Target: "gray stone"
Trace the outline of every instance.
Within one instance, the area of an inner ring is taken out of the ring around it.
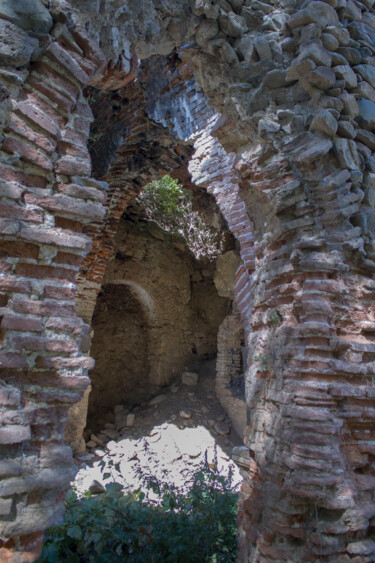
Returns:
[[[250,35],[244,35],[236,47],[236,50],[240,58],[247,62],[255,62],[256,58],[253,37]]]
[[[364,99],[360,99],[358,103],[359,109],[359,114],[357,118],[358,123],[363,129],[372,130],[375,128],[375,103],[371,101]]]
[[[359,96],[369,100],[373,102],[375,102],[375,89],[366,82],[365,81],[361,81],[353,91],[353,93],[360,95]]]
[[[153,406],[157,405],[163,401],[167,399],[167,396],[163,394],[161,394],[154,397],[150,400],[148,404],[151,406]]]
[[[269,119],[260,119],[258,125],[258,131],[260,135],[262,132],[269,133],[275,133],[279,131],[281,127],[280,123],[276,121]]]
[[[272,52],[269,44],[266,38],[264,37],[259,36],[254,39],[254,47],[258,56],[260,60],[272,60]]]
[[[348,121],[340,120],[338,123],[338,127],[337,131],[338,135],[348,139],[353,139],[357,136],[357,131],[352,124]]]
[[[322,36],[322,43],[324,48],[330,51],[336,51],[336,50],[339,46],[339,42],[336,37],[328,33],[323,33]]]
[[[222,14],[219,18],[220,27],[225,34],[231,37],[241,37],[247,30],[247,26],[244,18],[232,12],[228,13]]]
[[[357,148],[355,141],[346,139],[337,139],[334,143],[334,153],[340,165],[344,168],[348,168],[349,170],[353,170],[360,169],[361,165],[361,160]]]
[[[368,43],[373,47],[375,47],[375,43],[374,30],[371,26],[365,23],[361,22],[354,22],[350,24],[349,23],[348,28],[353,39],[366,41]]]
[[[48,33],[51,29],[53,24],[52,17],[40,0],[0,0],[0,17],[8,20],[24,30],[44,34]]]
[[[291,82],[286,80],[286,71],[282,69],[275,69],[268,72],[264,78],[263,83],[264,86],[273,89],[284,87]]]
[[[9,498],[11,499],[0,499],[0,516],[6,516],[9,514],[10,514],[12,507],[13,499]]]
[[[310,23],[317,23],[321,26],[322,30],[328,26],[333,26],[339,23],[338,16],[335,10],[330,6],[324,2],[318,1],[308,2],[308,7],[298,11],[295,15],[292,16],[288,22],[289,27],[292,28],[304,26]]]
[[[331,137],[335,135],[337,131],[338,125],[336,120],[328,109],[318,113],[311,123],[310,130],[313,131],[317,131],[322,132]]]
[[[334,86],[336,81],[336,77],[335,73],[332,69],[322,66],[316,68],[309,73],[306,78],[310,84],[322,90],[327,90]]]
[[[325,31],[328,33],[332,34],[338,41],[340,45],[344,46],[349,44],[350,36],[350,35],[347,29],[343,27],[339,27],[335,25],[336,26],[328,26]]]
[[[352,65],[356,65],[360,64],[361,60],[361,55],[358,50],[351,47],[339,47],[337,51],[337,53],[341,55]]]
[[[358,129],[357,132],[357,140],[359,141],[368,147],[373,151],[375,151],[375,134],[367,130],[362,129]]]
[[[134,425],[135,419],[135,414],[133,413],[131,413],[127,415],[126,426],[128,427],[132,427]]]
[[[1,20],[0,18],[0,65],[17,67],[22,66],[28,63],[34,51],[38,48],[39,44],[38,40],[32,38],[24,31],[9,21]]]
[[[320,42],[316,42],[305,46],[301,48],[301,53],[298,58],[308,58],[315,62],[319,66],[325,66],[330,67],[332,58],[331,53],[325,49],[323,47]]]
[[[300,79],[304,77],[311,71],[316,68],[315,62],[309,59],[302,59],[298,58],[294,59],[291,64],[288,68],[286,72],[286,79],[291,81]]]
[[[354,119],[359,113],[359,107],[356,99],[354,95],[347,92],[343,92],[345,93],[340,94],[339,98],[343,103],[343,112],[345,115],[349,115],[350,117]]]
[[[322,32],[321,33],[321,28],[318,24],[312,23],[302,28],[301,33],[300,40],[300,44],[310,43],[316,39],[320,39]]]
[[[218,33],[219,29],[217,21],[208,19],[202,21],[198,28],[196,32],[195,38],[199,46],[205,46],[206,42],[214,38]]]
[[[351,89],[355,88],[357,85],[357,78],[355,73],[351,68],[349,65],[339,65],[333,68],[336,74],[337,78],[344,80],[346,88]]]
[[[230,434],[231,428],[231,424],[228,422],[224,422],[226,421],[222,422],[217,422],[214,424],[214,428],[219,435],[226,436]]]
[[[332,66],[334,67],[340,65],[348,65],[348,62],[346,58],[342,55],[336,52],[333,52],[332,55]]]
[[[371,65],[366,64],[362,64],[355,67],[354,66],[354,70],[359,73],[362,78],[371,85],[375,84],[375,68]]]
[[[182,373],[182,384],[190,386],[195,386],[198,384],[199,376],[197,373],[187,371]]]

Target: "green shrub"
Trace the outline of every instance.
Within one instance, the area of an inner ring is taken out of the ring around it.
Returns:
[[[96,496],[87,496],[79,499],[73,490],[67,495],[65,521],[47,530],[44,548],[39,563],[118,563],[122,562],[157,563],[200,563],[211,562],[234,563],[236,559],[236,521],[237,495],[234,491],[231,479],[219,475],[206,464],[194,476],[190,487],[183,493],[168,485],[151,480],[149,484],[159,495],[159,501],[149,501],[139,490],[131,494],[124,495],[119,484],[113,483],[106,487],[107,493]]]
[[[175,236],[181,237],[196,257],[204,256],[213,257],[220,253],[223,243],[221,233],[203,222],[198,212],[193,210],[192,195],[191,191],[186,189],[176,180],[165,174],[160,180],[151,182],[145,186],[137,198],[137,202],[143,209],[148,219],[156,224],[165,231]]]

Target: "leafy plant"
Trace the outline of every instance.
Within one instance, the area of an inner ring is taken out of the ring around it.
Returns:
[[[144,210],[149,220],[154,222],[165,231],[173,235],[183,238],[190,249],[196,257],[203,256],[216,256],[221,250],[222,242],[220,233],[202,221],[198,212],[193,210],[192,193],[183,187],[179,182],[168,175],[164,175],[160,180],[147,184],[137,198],[137,202]]]
[[[234,563],[236,559],[236,523],[237,495],[234,491],[231,476],[227,478],[219,475],[216,468],[212,469],[206,462],[194,476],[187,490],[182,492],[164,483],[150,483],[159,494],[158,501],[150,501],[140,490],[124,495],[119,484],[113,483],[106,486],[106,493],[96,496],[89,494],[79,499],[74,491],[70,491],[66,500],[66,514],[63,522],[49,529],[39,563],[119,563],[125,561],[139,563],[215,563]]]

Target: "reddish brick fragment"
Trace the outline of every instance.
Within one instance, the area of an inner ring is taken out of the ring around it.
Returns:
[[[72,305],[63,304],[63,305],[52,302],[17,299],[13,304],[13,310],[17,313],[24,314],[28,314],[51,317],[76,317],[75,307]]]
[[[59,125],[44,112],[38,108],[36,104],[29,101],[21,101],[17,103],[16,108],[16,112],[22,115],[27,118],[39,127],[43,129],[52,135],[56,139],[60,138],[60,129]]]
[[[11,352],[0,351],[0,368],[9,368],[16,369],[20,368],[21,369],[25,367],[26,363],[26,359],[25,355]]]
[[[9,119],[5,131],[11,131],[25,138],[34,143],[48,154],[53,153],[56,147],[56,142],[52,142],[46,135],[39,133],[29,126],[25,121],[15,114],[12,114]]]
[[[43,329],[43,325],[40,319],[29,318],[25,317],[15,316],[4,316],[1,323],[1,327],[5,329],[11,330],[20,331],[41,332]]]
[[[43,220],[44,215],[42,211],[28,208],[16,204],[14,205],[10,204],[0,203],[0,216],[8,218],[18,219],[23,221],[40,223],[44,221]]]
[[[39,252],[39,247],[35,245],[22,242],[4,241],[0,241],[0,256],[8,256],[28,258],[32,258],[37,259]]]
[[[44,297],[52,299],[71,301],[74,301],[75,295],[75,290],[70,288],[59,287],[53,286],[46,286],[44,289]]]
[[[75,281],[76,271],[63,268],[59,267],[49,266],[45,266],[33,264],[18,263],[15,270],[16,275],[24,277],[40,279],[57,279],[63,281],[69,281],[71,282]]]
[[[46,52],[48,56],[50,56],[68,72],[73,78],[79,82],[82,86],[87,84],[89,77],[82,69],[68,51],[64,49],[58,44],[54,41],[49,47]]]

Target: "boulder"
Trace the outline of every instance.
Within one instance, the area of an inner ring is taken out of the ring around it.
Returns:
[[[38,48],[39,44],[38,40],[30,37],[25,31],[8,21],[0,20],[0,66],[6,66],[19,67],[28,63],[34,51]]]
[[[42,34],[46,34],[51,30],[53,23],[52,17],[49,12],[40,0],[12,0],[11,2],[8,0],[0,0],[0,17],[8,20],[24,30]]]

